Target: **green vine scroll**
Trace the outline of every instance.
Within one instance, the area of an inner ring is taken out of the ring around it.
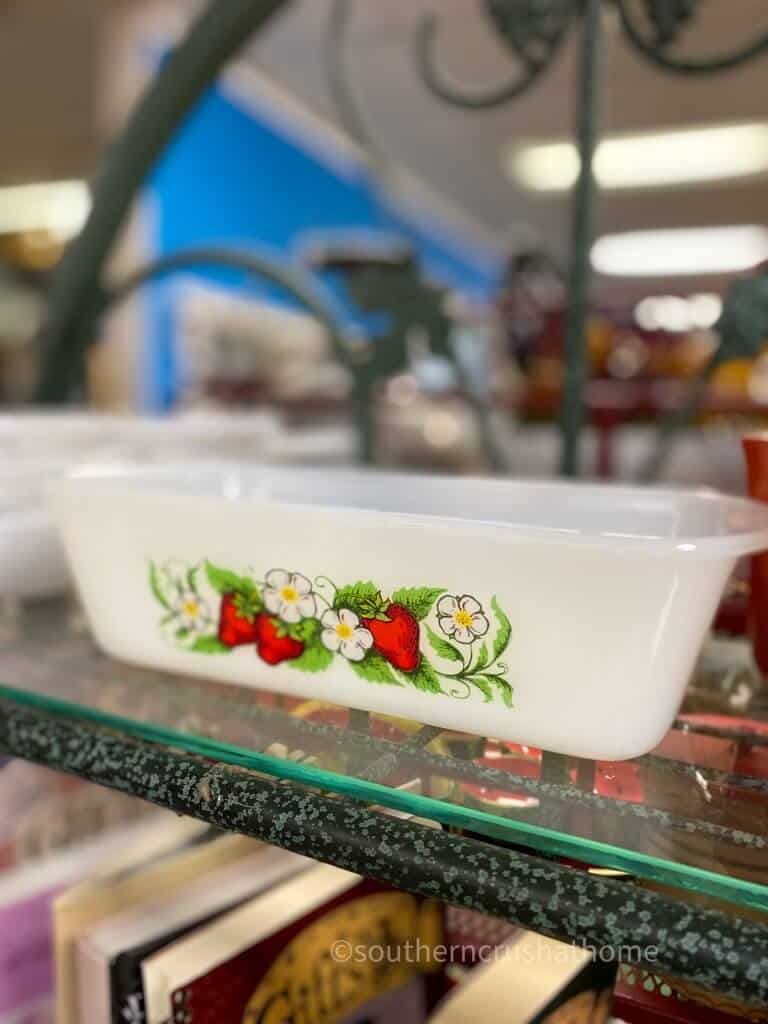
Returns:
[[[386,597],[372,580],[338,586],[326,576],[308,577],[296,571],[272,568],[259,580],[252,572],[238,573],[207,561],[192,565],[172,560],[149,566],[149,588],[163,612],[158,625],[170,643],[192,653],[226,656],[241,648],[252,650],[262,662],[275,667],[285,663],[295,670],[320,673],[342,660],[366,683],[412,687],[425,692],[466,700],[475,690],[487,703],[499,698],[507,708],[513,707],[513,688],[506,677],[508,669],[502,658],[511,640],[511,623],[494,596],[488,610],[472,594],[453,595],[442,587],[399,587]]]

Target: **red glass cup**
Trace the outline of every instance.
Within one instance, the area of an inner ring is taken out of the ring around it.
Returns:
[[[751,557],[750,631],[755,659],[758,666],[763,675],[768,677],[768,551]],[[759,432],[744,436],[742,442],[746,463],[748,492],[753,499],[768,503],[768,432]]]

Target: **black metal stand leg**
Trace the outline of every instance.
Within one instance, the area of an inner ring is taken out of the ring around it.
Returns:
[[[598,131],[598,77],[601,35],[602,0],[586,0],[585,5],[578,102],[578,117],[577,128],[580,169],[574,195],[565,350],[565,373],[561,419],[562,443],[561,472],[566,476],[579,476],[579,444],[584,421],[584,393],[587,376],[586,328],[590,274],[590,252],[593,229],[593,212],[595,189],[593,161]]]

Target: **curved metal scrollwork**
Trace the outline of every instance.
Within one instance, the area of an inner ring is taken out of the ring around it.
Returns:
[[[435,55],[438,22],[435,14],[424,18],[418,28],[415,40],[415,52],[420,75],[429,89],[442,99],[455,105],[476,109],[493,107],[514,98],[527,90],[552,62],[575,15],[581,6],[580,0],[484,0],[485,14],[520,65],[518,73],[513,79],[485,91],[466,91],[446,81],[437,69]]]
[[[654,27],[657,45],[665,46],[675,42],[685,24],[693,17],[698,7],[699,0],[642,0],[646,11],[647,17]]]
[[[279,264],[255,252],[228,247],[210,247],[206,246],[178,251],[142,266],[114,285],[98,286],[96,298],[92,310],[94,321],[146,283],[186,270],[215,266],[239,271],[256,280],[264,279],[276,285],[314,315],[325,329],[335,358],[351,375],[355,385],[353,391],[359,459],[367,464],[373,460],[375,429],[370,403],[359,401],[361,393],[367,394],[361,386],[362,380],[367,371],[360,352],[351,346],[332,303],[312,279],[300,270]]]
[[[291,0],[210,0],[193,22],[187,34],[172,51],[107,153],[94,186],[93,206],[83,230],[69,244],[54,273],[49,292],[47,315],[39,336],[44,361],[38,389],[38,400],[55,403],[65,401],[76,383],[81,383],[84,354],[95,337],[94,314],[100,295],[100,281],[109,252],[129,210],[133,198],[187,114],[212,83],[221,67],[251,36],[262,29]]]
[[[569,295],[569,314],[566,351],[568,357],[563,404],[563,471],[573,473],[577,466],[577,439],[583,421],[584,333],[591,214],[590,209],[595,190],[591,167],[595,138],[595,91],[592,87],[597,49],[596,40],[602,0],[484,0],[486,15],[521,67],[513,80],[483,93],[467,93],[443,79],[436,69],[434,57],[437,23],[434,15],[421,22],[416,39],[417,66],[428,89],[447,102],[466,108],[489,108],[510,100],[528,89],[552,61],[577,15],[585,21],[585,48],[583,58],[581,108],[577,133],[582,169],[574,199],[573,241]],[[679,57],[673,52],[700,12],[701,0],[611,0],[627,40],[644,57],[665,71],[686,74],[711,74],[735,68],[768,51],[768,30],[764,29],[750,41],[731,51],[701,58]],[[721,325],[721,345],[691,387],[679,409],[661,422],[657,445],[641,475],[647,480],[657,474],[678,431],[689,422],[704,397],[708,378],[733,345],[736,332],[732,316],[726,331],[725,319]]]
[[[457,106],[480,109],[496,106],[512,99],[526,91],[552,62],[575,16],[581,12],[582,0],[484,0],[485,13],[497,33],[521,66],[513,79],[486,91],[467,91],[447,81],[437,67],[435,54],[438,26],[437,15],[426,16],[417,29],[415,47],[418,70],[426,86],[443,100]],[[669,51],[694,21],[702,0],[614,0],[624,33],[633,46],[645,57],[663,69],[680,73],[711,73],[735,67],[768,50],[768,31],[732,52],[709,58],[692,59],[676,57]]]
[[[669,48],[679,40],[685,29],[693,20],[699,8],[700,0],[642,0],[648,32],[643,30],[641,20],[637,15],[640,6],[637,0],[616,0],[623,31],[635,48],[651,61],[665,70],[682,73],[712,73],[733,68],[768,50],[768,31],[735,51],[709,58],[691,59],[678,58],[669,53]]]
[[[375,134],[369,130],[366,120],[348,78],[346,48],[354,0],[333,0],[330,10],[325,41],[325,62],[329,91],[342,127],[353,141],[358,145],[377,176],[382,179],[388,176],[391,169],[391,162]]]
[[[400,252],[384,259],[374,250],[367,253],[360,247],[352,253],[326,253],[316,261],[316,266],[333,267],[344,276],[347,289],[356,305],[387,315],[390,323],[386,341],[373,346],[367,365],[358,369],[356,392],[370,403],[373,383],[409,366],[406,341],[411,327],[418,324],[428,336],[430,350],[451,362],[461,391],[474,414],[482,447],[490,467],[497,471],[507,468],[494,437],[487,407],[475,394],[449,340],[454,325],[445,312],[445,292],[437,289],[425,280],[410,243],[404,238]],[[367,162],[374,190],[383,195],[396,183],[397,169],[378,139],[369,129],[348,75],[346,47],[355,0],[332,0],[326,36],[325,57],[329,88],[342,127],[358,146]],[[373,450],[372,438],[363,444],[363,453]],[[383,206],[377,205],[385,220],[390,220]],[[394,220],[390,226],[399,234],[399,225]],[[358,422],[363,423],[363,415],[358,414]],[[372,423],[365,433],[373,433]]]
[[[99,289],[98,314],[103,315],[109,308],[121,302],[134,291],[149,282],[181,271],[216,266],[243,272],[251,278],[264,279],[276,285],[314,315],[325,329],[335,358],[342,365],[354,372],[356,367],[344,329],[330,301],[310,277],[298,269],[285,266],[253,251],[223,246],[202,246],[177,251],[140,267],[115,284]]]

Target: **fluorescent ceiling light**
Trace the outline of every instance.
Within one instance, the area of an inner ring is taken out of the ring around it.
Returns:
[[[698,293],[685,298],[672,295],[652,295],[645,298],[636,305],[634,313],[636,323],[643,329],[676,332],[710,328],[715,325],[722,311],[722,299],[715,293]]]
[[[667,229],[640,231],[602,236],[592,247],[591,258],[593,268],[604,275],[632,277],[661,277],[671,275],[694,275],[714,273],[730,273],[748,270],[768,259],[768,229],[760,226],[731,226],[687,229]]]
[[[60,181],[56,182],[39,183],[0,188],[0,234],[44,231],[63,241],[75,235],[82,227],[89,213],[91,204],[90,193],[84,181]]]
[[[692,327],[697,328],[707,329],[715,326],[722,313],[723,305],[722,300],[718,294],[703,293],[689,296],[688,305]]]
[[[736,179],[768,172],[768,123],[756,122],[623,135],[604,138],[596,150],[594,169],[598,183],[605,189],[641,189]],[[568,140],[553,143],[506,148],[503,159],[509,173],[527,188],[536,191],[564,191],[573,187],[579,172],[580,162],[576,146]]]

